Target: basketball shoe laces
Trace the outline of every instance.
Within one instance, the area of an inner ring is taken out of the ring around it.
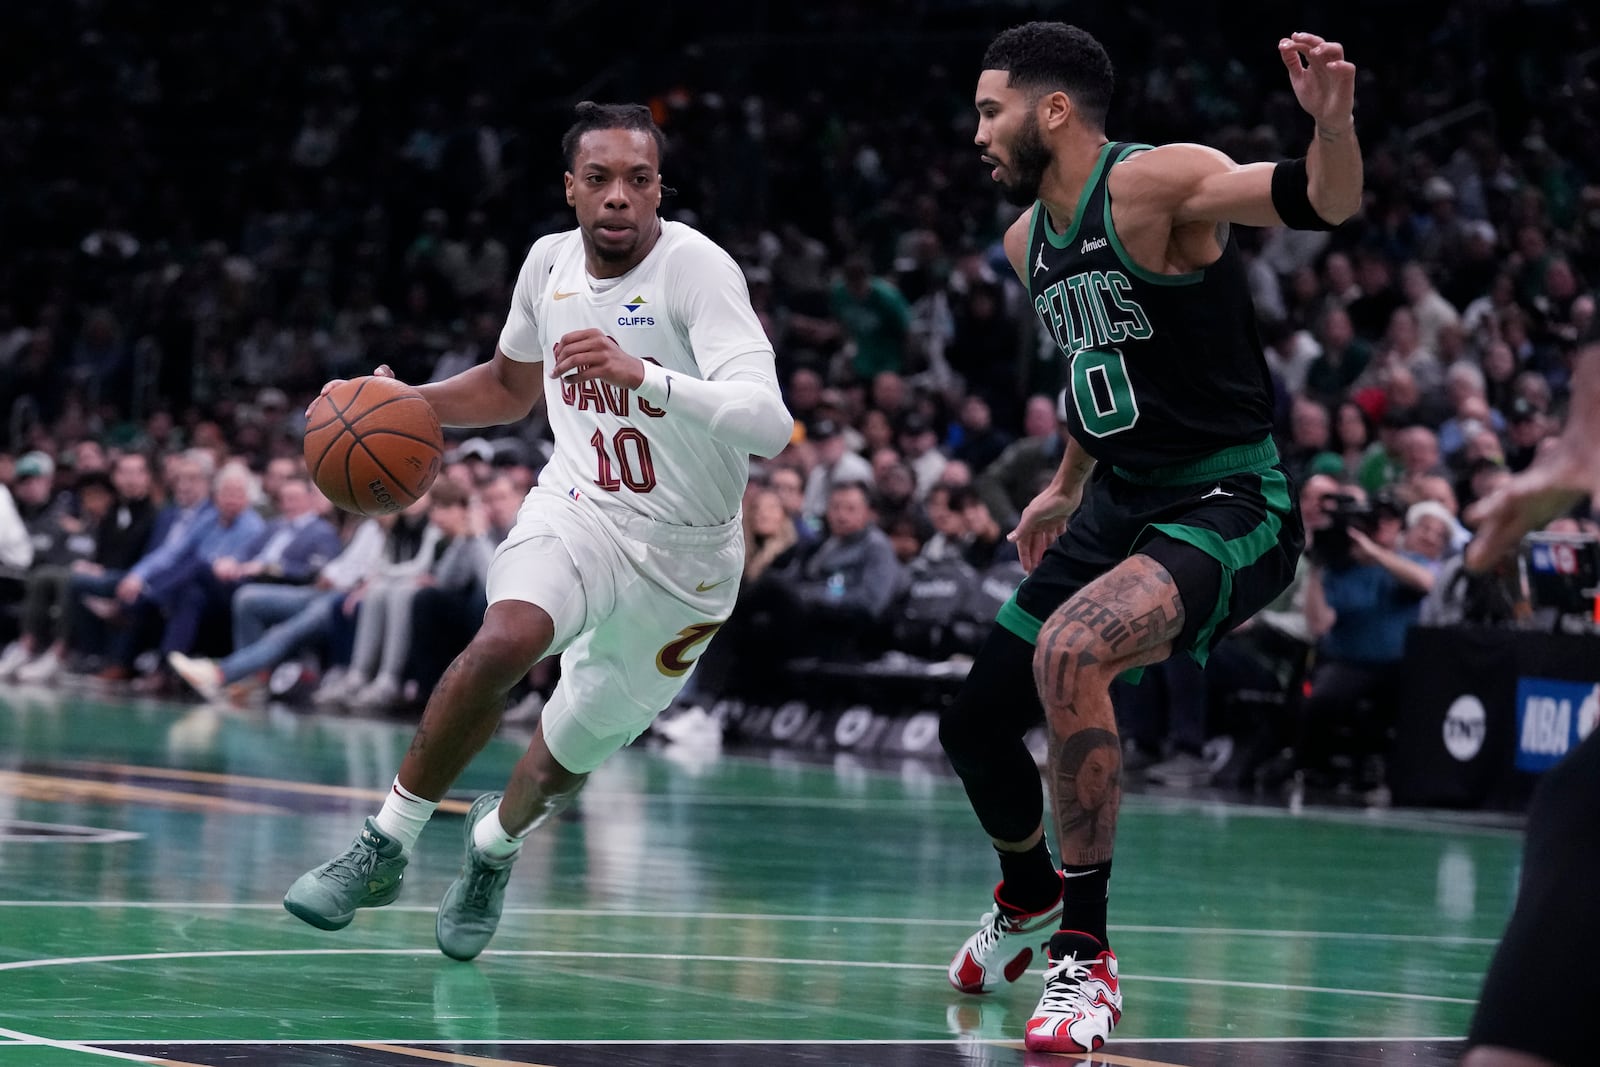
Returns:
[[[1088,1015],[1096,1008],[1095,1001],[1084,992],[1083,983],[1092,977],[1091,968],[1098,958],[1082,963],[1074,956],[1067,956],[1060,960],[1050,962],[1045,973],[1045,990],[1035,1014],[1054,1013]]]
[[[371,847],[362,842],[358,846],[342,854],[329,864],[323,875],[343,886],[367,882],[381,859],[377,849]]]
[[[497,877],[500,873],[500,869],[483,864],[474,863],[468,865],[471,869],[464,902],[467,907],[479,911],[486,910],[496,886]]]
[[[983,956],[992,950],[1003,936],[1015,932],[1020,924],[1005,913],[1003,909],[997,904],[979,918],[983,924],[973,948],[974,955]]]

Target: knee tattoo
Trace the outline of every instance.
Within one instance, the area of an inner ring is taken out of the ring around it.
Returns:
[[[1047,716],[1053,722],[1060,713],[1071,710],[1076,715],[1075,704],[1078,694],[1088,675],[1099,665],[1099,659],[1093,648],[1096,639],[1093,631],[1070,619],[1058,622],[1053,619],[1041,631],[1033,662],[1035,682]]]

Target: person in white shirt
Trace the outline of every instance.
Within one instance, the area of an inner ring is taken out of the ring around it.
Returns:
[[[33,562],[34,546],[28,530],[16,506],[10,491],[4,484],[0,484],[0,571],[18,578],[24,575]]]
[[[392,903],[416,838],[446,791],[496,729],[508,690],[546,655],[561,654],[561,679],[504,793],[481,796],[469,812],[465,863],[439,909],[436,931],[440,950],[457,959],[472,959],[486,946],[497,925],[510,869],[525,835],[565,805],[604,758],[639,735],[683,687],[701,649],[732,611],[744,562],[740,509],[751,454],[772,458],[789,442],[793,422],[781,399],[771,346],[751,307],[743,274],[725,251],[688,226],[660,220],[662,135],[644,106],[583,103],[563,141],[566,195],[579,227],[535,241],[521,270],[493,360],[421,389],[445,426],[478,427],[520,421],[545,394],[556,450],[491,564],[483,626],[436,686],[381,812],[368,819],[348,851],[296,880],[283,900],[288,911],[320,929],[340,929],[358,908]]]

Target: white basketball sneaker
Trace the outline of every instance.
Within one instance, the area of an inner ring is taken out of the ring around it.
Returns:
[[[1030,966],[1037,948],[1042,954],[1046,942],[1059,927],[1062,905],[1059,899],[1047,909],[1033,913],[1020,912],[1004,904],[998,896],[1003,884],[996,886],[993,908],[982,917],[980,929],[967,939],[950,964],[947,972],[950,982],[957,990],[971,994],[990,993],[1006,982],[1015,982]]]
[[[1122,1001],[1118,980],[1118,963],[1114,954],[1095,937],[1074,931],[1064,931],[1053,936],[1047,949],[1048,963],[1044,994],[1026,1025],[1024,1047],[1031,1051],[1086,1053],[1102,1049],[1122,1014]]]

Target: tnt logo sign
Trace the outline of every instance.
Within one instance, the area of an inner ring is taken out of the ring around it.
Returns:
[[[1593,730],[1600,713],[1600,685],[1542,678],[1524,678],[1519,681],[1517,694],[1518,744],[1515,764],[1518,769],[1533,772],[1542,772],[1553,766]]]
[[[1477,696],[1468,694],[1457,698],[1447,710],[1442,729],[1444,747],[1456,761],[1467,762],[1476,757],[1481,750],[1487,733],[1487,716],[1484,706]]]

